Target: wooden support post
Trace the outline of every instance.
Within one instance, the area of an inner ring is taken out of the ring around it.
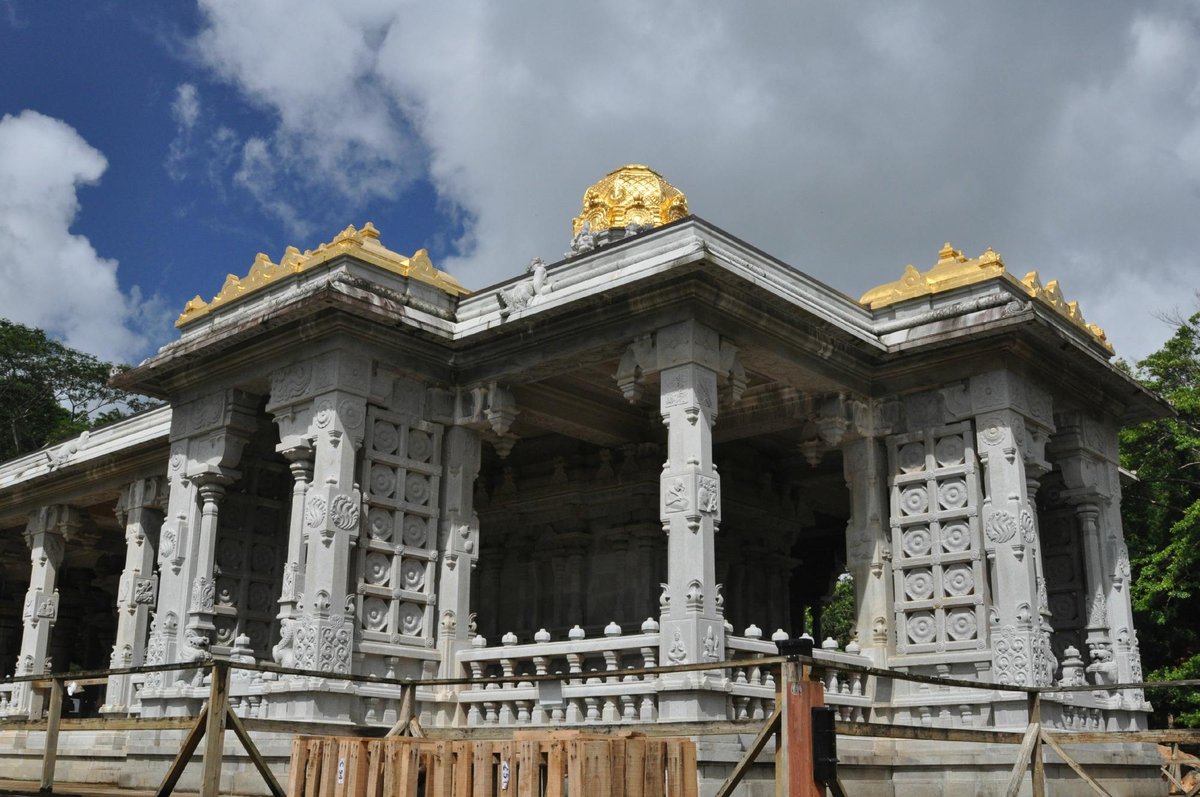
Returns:
[[[229,667],[227,661],[213,660],[211,667],[211,680],[208,717],[205,732],[205,749],[203,759],[203,770],[200,793],[200,797],[220,797],[220,779],[223,761],[223,747],[228,707],[229,683]]]
[[[230,726],[243,746],[274,797],[286,797],[285,792],[267,765],[260,751],[254,743],[242,722],[233,710],[229,706],[226,716]]]
[[[50,681],[50,696],[44,746],[44,751],[42,773],[40,788],[41,793],[52,793],[56,763],[59,731],[62,709],[63,680],[56,678]]]
[[[1031,692],[1028,697],[1030,726],[1036,724],[1040,730],[1035,737],[1032,752],[1032,797],[1045,797],[1045,777],[1042,744],[1042,736],[1040,731],[1041,723],[1041,697],[1040,692]]]
[[[402,687],[401,698],[397,720],[384,737],[402,736],[409,733],[410,721],[415,717],[415,685],[409,684]]]
[[[1040,733],[1040,723],[1035,723],[1028,726],[1023,741],[1018,750],[1017,759],[1013,767],[1004,797],[1017,797],[1020,791],[1033,749],[1038,740]]]
[[[185,768],[204,735],[207,725],[208,709],[206,705],[197,717],[177,756],[172,763],[155,793],[155,797],[164,797],[173,793],[173,789],[182,775]]]
[[[1075,772],[1093,791],[1093,792],[1101,797],[1113,797],[1103,787],[1087,774],[1079,764],[1067,754],[1057,742],[1048,734],[1043,731],[1040,735],[1042,740],[1052,748]]]
[[[768,742],[773,737],[779,732],[781,717],[781,709],[779,705],[766,722],[749,748],[725,781],[717,791],[714,797],[729,797]]]
[[[824,692],[822,683],[809,680],[809,667],[801,666],[798,662],[788,661],[781,665],[781,697],[780,738],[776,761],[776,797],[824,797],[826,789],[813,778],[811,708],[824,705]]]

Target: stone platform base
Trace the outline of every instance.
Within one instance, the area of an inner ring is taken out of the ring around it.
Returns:
[[[1017,745],[986,745],[971,743],[940,743],[839,737],[840,779],[854,797],[989,797],[1002,795],[1017,752]],[[152,790],[158,785],[183,741],[185,731],[90,732],[74,731],[61,734],[55,780],[63,783],[106,784],[128,789]],[[1127,797],[1161,797],[1167,790],[1160,776],[1157,749],[1153,744],[1100,744],[1066,747],[1079,763],[1112,794]],[[0,780],[35,781],[40,777],[44,732],[0,730]],[[753,740],[751,735],[700,738],[698,742],[702,797],[713,794]],[[269,792],[232,732],[226,738],[221,793],[232,795],[264,795]],[[1045,749],[1048,792],[1056,797],[1090,797],[1092,791],[1051,750]],[[282,784],[287,782],[292,736],[284,733],[254,733],[254,740]],[[749,797],[774,797],[773,749],[769,746],[737,793]],[[196,754],[178,785],[181,792],[197,791],[201,773],[200,755]],[[1028,778],[1023,794],[1029,794]]]

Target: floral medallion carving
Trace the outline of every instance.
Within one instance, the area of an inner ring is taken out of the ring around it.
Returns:
[[[993,510],[986,518],[984,524],[984,531],[988,539],[995,543],[1004,543],[1014,538],[1018,532],[1018,521],[1011,513],[1004,510]]]
[[[346,495],[337,495],[330,504],[330,518],[335,526],[344,531],[349,531],[357,528],[360,516],[360,509],[357,501]]]
[[[320,528],[325,522],[326,502],[321,496],[313,494],[308,497],[305,504],[304,516],[306,525],[311,528]]]

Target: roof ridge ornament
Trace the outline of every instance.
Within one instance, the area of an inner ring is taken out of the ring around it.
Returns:
[[[1022,290],[1028,295],[1061,315],[1091,336],[1094,340],[1111,354],[1115,352],[1102,328],[1085,320],[1077,302],[1065,300],[1057,279],[1042,285],[1037,271],[1030,271],[1020,280],[1006,270],[1002,257],[989,246],[976,258],[967,258],[947,241],[938,252],[938,260],[928,271],[920,272],[911,264],[905,266],[901,279],[872,288],[859,299],[860,303],[874,310],[919,297],[930,296],[995,278],[1005,279]]]
[[[198,295],[188,302],[175,325],[181,327],[286,277],[306,271],[328,262],[341,255],[346,255],[407,278],[427,283],[453,296],[469,293],[454,277],[435,268],[430,260],[426,249],[419,249],[410,258],[388,249],[380,243],[380,232],[369,220],[361,229],[349,225],[328,242],[303,252],[294,246],[288,246],[279,262],[274,264],[266,253],[258,252],[247,275],[241,278],[229,273],[220,291],[211,301],[206,302]]]
[[[565,256],[570,257],[689,216],[688,202],[685,195],[656,171],[642,164],[627,164],[610,172],[584,192],[580,215],[573,219],[571,251]]]

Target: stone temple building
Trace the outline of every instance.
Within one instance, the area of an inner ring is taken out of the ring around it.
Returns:
[[[566,255],[553,264],[536,259],[506,282],[471,293],[420,251],[408,257],[386,249],[375,226],[349,227],[315,251],[286,250],[277,263],[259,253],[245,277],[229,276],[212,300],[192,299],[177,322],[181,336],[115,382],[163,401],[162,407],[0,466],[0,668],[20,674],[180,661],[179,674],[118,677],[84,695],[102,717],[195,715],[209,692],[189,664],[214,656],[382,676],[477,676],[479,686],[418,691],[424,725],[531,726],[766,717],[775,685],[763,671],[719,665],[775,652],[771,637],[808,631],[843,572],[854,578],[855,622],[850,638],[824,641],[823,658],[978,681],[978,689],[947,689],[874,679],[831,677],[827,699],[848,720],[956,727],[1024,728],[1026,700],[989,684],[1095,684],[1097,690],[1047,698],[1041,716],[1050,727],[1143,729],[1149,708],[1141,693],[1103,688],[1142,677],[1129,597],[1129,563],[1121,525],[1117,430],[1168,410],[1110,362],[1112,347],[1053,281],[1010,269],[992,249],[971,257],[946,244],[927,268],[880,266],[886,282],[855,301],[689,212],[686,196],[651,169],[631,164],[587,188]],[[385,724],[395,720],[399,694],[393,687],[241,672],[231,688],[239,712],[250,717]],[[92,735],[87,760],[69,760],[80,734],[64,734],[61,774],[104,770],[155,783],[174,748],[128,734]],[[14,683],[0,687],[0,718],[41,716],[41,694]],[[580,672],[561,688],[486,685],[489,674]],[[652,678],[610,674],[634,666],[712,661],[713,671]],[[38,749],[0,721],[0,772]],[[843,761],[885,768],[868,743],[843,746]],[[701,747],[702,760],[735,761],[738,753],[716,744]],[[1013,753],[1001,750],[994,769],[1007,773]]]

